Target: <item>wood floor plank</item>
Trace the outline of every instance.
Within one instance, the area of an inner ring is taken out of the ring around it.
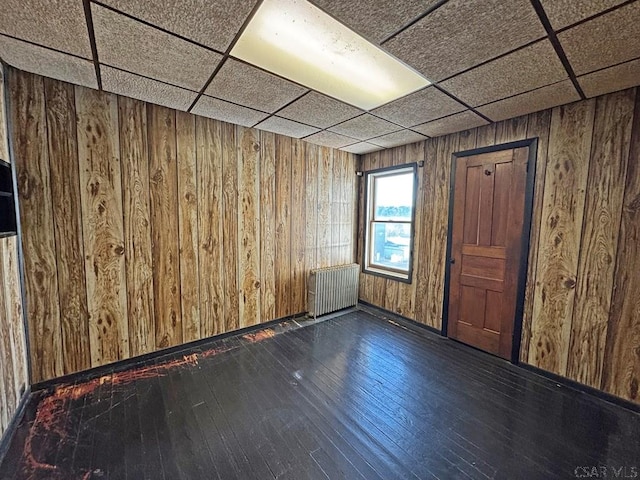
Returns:
[[[412,479],[573,479],[576,465],[630,465],[639,456],[640,415],[592,396],[569,389],[489,355],[421,329],[359,309],[324,321],[290,321],[255,332],[213,339],[192,348],[146,361],[128,370],[36,394],[0,468],[0,478],[29,479],[87,478],[168,479],[347,479],[351,480]]]

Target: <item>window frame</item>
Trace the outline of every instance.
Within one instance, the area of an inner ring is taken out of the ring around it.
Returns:
[[[416,162],[371,170],[364,172],[364,232],[362,258],[362,272],[368,274],[387,278],[411,285],[413,277],[415,225],[418,183],[418,166]],[[383,221],[375,219],[375,178],[380,177],[411,173],[413,177],[413,203],[410,221]],[[372,244],[371,239],[373,223],[409,224],[410,228],[409,257],[409,265],[406,271],[373,263],[370,261]]]

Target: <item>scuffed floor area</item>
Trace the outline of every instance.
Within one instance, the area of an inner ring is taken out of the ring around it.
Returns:
[[[568,388],[480,352],[428,332],[418,331],[360,309],[317,322],[289,320],[245,335],[228,336],[121,371],[110,371],[101,376],[34,393],[0,469],[0,479],[165,479],[367,479],[568,479],[596,471],[632,475],[640,462],[640,414]]]

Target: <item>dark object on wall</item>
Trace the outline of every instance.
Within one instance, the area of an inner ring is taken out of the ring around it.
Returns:
[[[13,193],[11,170],[11,165],[0,158],[0,237],[8,236],[16,234],[16,220]]]

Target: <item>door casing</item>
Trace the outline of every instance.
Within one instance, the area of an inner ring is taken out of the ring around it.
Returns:
[[[443,313],[441,335],[447,337],[448,321],[448,309],[449,303],[451,266],[450,261],[452,250],[452,238],[455,185],[455,173],[457,159],[470,156],[504,150],[509,150],[517,148],[528,147],[528,158],[523,225],[521,243],[521,256],[519,264],[517,293],[511,356],[511,363],[518,364],[520,352],[524,306],[528,266],[529,248],[535,181],[538,138],[528,139],[453,153],[451,163],[447,241],[444,286]]]

